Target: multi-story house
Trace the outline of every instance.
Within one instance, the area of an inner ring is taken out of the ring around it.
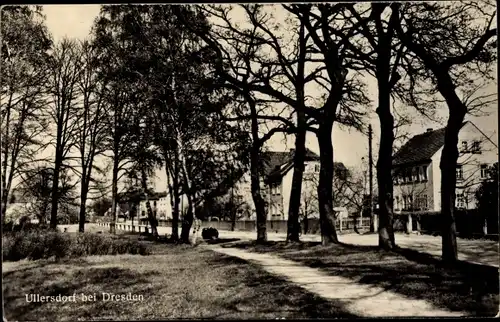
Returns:
[[[294,170],[293,165],[294,149],[289,150],[291,151],[283,152],[267,151],[263,153],[262,161],[261,182],[261,193],[266,203],[267,220],[288,220],[289,204]],[[317,186],[320,167],[319,155],[307,149],[302,186],[301,201],[301,211],[308,211],[308,218],[317,218],[319,215],[317,207],[311,207],[311,204],[317,203],[317,200],[308,200],[308,197],[316,196]],[[252,215],[250,218],[240,218],[243,219],[255,219],[255,208],[251,193],[250,173],[246,172],[234,186],[232,191],[233,195],[248,206]],[[346,170],[342,163],[335,163],[336,175],[339,169],[341,176]]]
[[[440,162],[444,142],[445,128],[435,130],[429,129],[425,132],[412,137],[394,156],[393,163],[394,197],[394,209],[395,213],[425,211],[441,211],[440,199],[441,195],[440,188],[441,179]],[[457,182],[456,193],[456,208],[471,209],[476,208],[475,192],[482,180],[486,179],[488,167],[498,160],[498,146],[472,122],[468,121],[463,123],[462,127],[459,133],[459,155],[456,173]]]

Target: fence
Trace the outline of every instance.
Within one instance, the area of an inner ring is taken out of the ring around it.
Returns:
[[[370,227],[370,218],[348,218],[346,219],[336,219],[336,227],[338,232],[349,232],[354,231],[355,221],[356,220],[357,228],[362,229],[366,229]],[[314,218],[314,219],[303,220],[301,223],[301,231],[305,234],[320,234],[320,224],[318,219]],[[287,232],[288,222],[285,220],[270,220],[266,222],[266,228],[268,232],[285,233]],[[233,222],[227,221],[204,221],[201,227],[212,227],[222,231],[229,231],[233,230]],[[234,231],[256,231],[256,220],[239,220],[234,223]],[[172,223],[171,220],[158,220],[158,226],[163,227],[171,227]],[[142,225],[149,225],[147,219],[140,220]],[[179,222],[179,227],[181,227],[183,223]]]
[[[485,215],[474,209],[472,210],[455,210],[454,212],[456,229],[457,233],[460,237],[471,237],[479,235],[493,235],[498,234],[498,216],[491,216]],[[420,212],[416,213],[395,214],[394,218],[394,227],[395,231],[407,231],[409,227],[412,231],[419,231],[423,233],[434,234],[440,234],[443,223],[439,212]],[[407,224],[410,219],[411,221],[411,227]]]

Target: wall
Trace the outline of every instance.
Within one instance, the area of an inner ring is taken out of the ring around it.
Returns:
[[[433,203],[434,199],[433,182],[434,181],[433,176],[434,173],[433,168],[433,163],[432,162],[428,163],[422,163],[417,165],[411,166],[427,166],[426,171],[427,181],[412,182],[406,183],[394,183],[394,213],[401,213],[403,210],[403,196],[413,195],[413,202],[416,203],[418,197],[423,197],[425,194],[427,201],[427,210],[432,210],[434,206]],[[397,201],[399,198],[399,204]]]
[[[433,193],[434,205],[433,210],[436,211],[440,211],[441,209],[441,178],[440,161],[442,153],[442,148],[440,148],[437,153],[436,152],[432,158],[432,169]]]
[[[476,203],[474,193],[481,181],[480,174],[480,165],[483,164],[493,165],[498,159],[498,148],[489,140],[471,123],[467,122],[462,128],[459,134],[458,147],[462,152],[462,142],[467,140],[469,148],[472,144],[472,141],[477,140],[481,142],[481,153],[477,154],[460,152],[457,163],[463,165],[464,180],[457,182],[457,193],[468,193],[469,199],[467,209],[475,209]],[[441,174],[439,165],[442,153],[442,147],[432,158],[434,207],[434,211],[441,211]]]
[[[493,165],[494,162],[498,161],[498,148],[487,138],[481,132],[474,124],[469,122],[464,125],[459,134],[459,150],[461,150],[463,141],[467,142],[470,149],[473,141],[476,140],[480,142],[480,153],[460,153],[458,160],[458,164],[462,164],[463,169],[464,179],[457,182],[457,194],[462,193],[468,197],[466,209],[473,209],[477,207],[475,196],[475,192],[482,180],[480,176],[481,173],[480,168],[481,164],[485,164],[489,166]]]
[[[320,164],[319,161],[305,161],[304,175],[302,185],[301,197],[302,199],[310,193],[311,188],[314,195],[316,191],[319,173],[316,171],[315,167]],[[284,176],[282,184],[283,188],[282,190],[283,200],[284,220],[288,220],[288,215],[290,198],[292,185],[293,172],[293,168]]]

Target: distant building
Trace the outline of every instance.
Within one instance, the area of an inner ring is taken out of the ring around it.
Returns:
[[[445,128],[435,130],[429,129],[425,132],[413,137],[394,155],[393,162],[394,197],[394,209],[395,213],[422,211],[441,211],[441,206],[440,202],[441,194],[440,186],[441,182],[440,160],[444,142]],[[476,208],[475,192],[480,183],[486,178],[487,174],[486,170],[498,160],[498,146],[489,138],[472,122],[468,121],[463,124],[459,134],[459,157],[456,172],[457,183],[456,194],[456,207],[460,209],[471,209]]]
[[[288,220],[289,204],[294,170],[293,166],[294,150],[284,152],[267,151],[262,153],[261,186],[261,193],[266,203],[267,220]],[[307,149],[306,155],[301,198],[301,212],[308,211],[307,218],[319,218],[318,206],[311,206],[311,204],[317,203],[316,195],[318,179],[320,168],[319,155]],[[241,202],[246,203],[250,209],[251,217],[242,219],[255,219],[255,207],[251,193],[250,173],[248,170],[228,193],[232,193],[234,198]],[[344,177],[348,171],[342,163],[334,163],[336,177]],[[307,200],[311,196],[316,200]]]

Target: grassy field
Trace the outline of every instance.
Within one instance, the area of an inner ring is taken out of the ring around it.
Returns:
[[[314,242],[288,245],[284,242],[269,242],[265,245],[258,245],[253,242],[244,242],[229,246],[242,248],[256,252],[271,252],[288,259],[300,262],[307,266],[319,268],[330,274],[350,278],[354,283],[369,284],[379,286],[410,298],[428,300],[436,306],[454,311],[466,311],[475,316],[495,316],[499,308],[499,274],[497,268],[461,262],[454,267],[445,267],[440,260],[430,255],[407,249],[402,249],[395,252],[380,251],[377,247],[369,246],[356,246],[344,244],[324,247]]]
[[[353,317],[338,304],[329,302],[271,275],[254,265],[207,250],[200,246],[154,244],[144,241],[152,246],[154,254],[146,256],[137,255],[93,256],[55,261],[48,260],[8,262],[3,263],[3,285],[5,308],[4,314],[7,320],[67,321],[90,320],[112,320],[201,318],[214,319],[251,319]],[[38,294],[46,296],[75,295],[75,302],[49,302],[39,303],[27,302],[25,294]],[[103,301],[102,292],[117,294],[128,294],[142,295],[143,300],[122,302],[112,301]],[[98,296],[96,301],[83,301],[81,294]]]

